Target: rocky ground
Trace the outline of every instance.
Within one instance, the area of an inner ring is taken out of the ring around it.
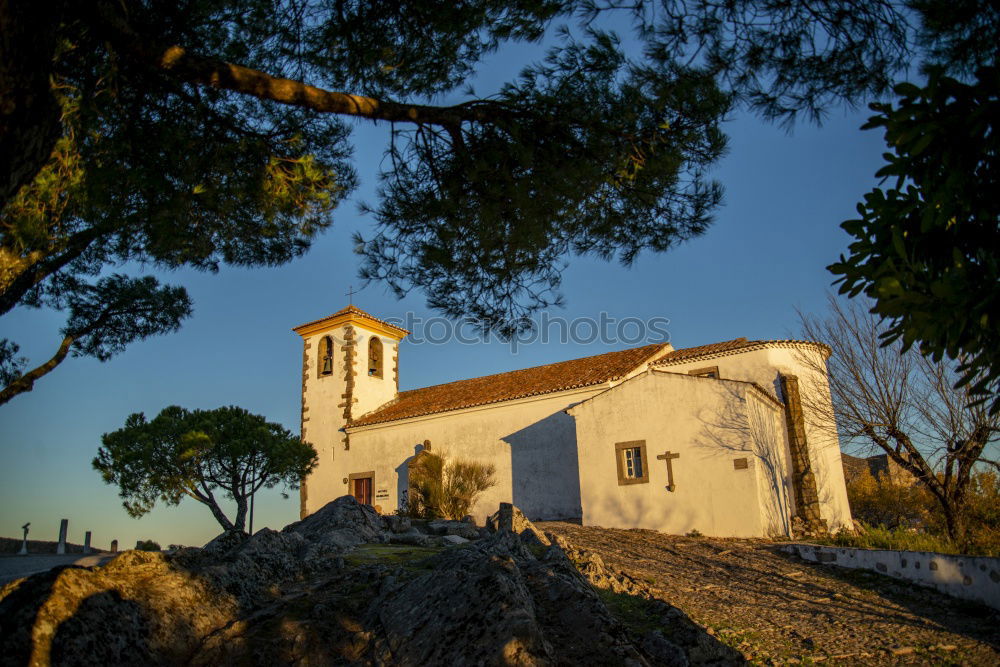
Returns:
[[[753,662],[762,663],[917,664],[1000,665],[1000,614],[985,607],[966,603],[880,575],[808,563],[776,551],[774,545],[761,541],[678,537],[645,530],[617,530],[550,522],[537,524],[538,529],[561,536],[575,546],[599,554],[610,569],[618,569],[650,587],[653,596],[675,606]]]
[[[250,538],[237,533],[225,533],[202,548],[186,548],[175,553],[125,552],[101,568],[65,567],[21,579],[0,588],[0,664],[21,665],[485,665],[723,665],[744,663],[739,653],[705,632],[671,605],[651,598],[643,584],[606,568],[599,557],[537,532],[512,506],[502,507],[488,530],[460,522],[434,522],[413,527],[407,519],[381,516],[346,496],[280,532],[264,529]],[[625,599],[632,619],[611,612]]]
[[[842,574],[777,555],[761,542],[678,538],[647,531],[617,531],[555,523],[533,525],[507,504],[482,528],[463,522],[415,522],[399,517],[384,517],[347,496],[279,532],[264,528],[252,537],[227,532],[205,546],[166,553],[127,551],[101,567],[66,566],[0,586],[0,665],[540,665],[725,665],[791,662],[997,664],[998,615],[873,576]]]

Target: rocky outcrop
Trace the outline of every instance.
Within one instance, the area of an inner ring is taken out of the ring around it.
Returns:
[[[411,521],[409,517],[397,515],[387,515],[383,517],[388,529],[395,534],[403,534],[409,532],[411,529]]]
[[[520,510],[510,503],[500,503],[500,510],[486,519],[486,527],[488,531],[493,532],[508,530],[520,536],[528,542],[543,546],[549,546],[549,539],[533,525]]]
[[[299,534],[311,541],[326,545],[336,549],[342,549],[365,543],[381,543],[388,542],[391,533],[385,519],[369,505],[361,504],[352,496],[344,496],[329,503],[319,510],[302,520],[286,526],[282,532]]]
[[[435,535],[444,536],[452,535],[462,537],[466,539],[478,539],[480,535],[477,527],[473,524],[463,521],[445,520],[441,519],[432,521],[427,524],[428,531]]]
[[[174,554],[125,552],[102,568],[65,568],[15,582],[0,591],[0,664],[74,664],[321,664],[424,665],[428,664],[535,665],[562,664],[684,665],[698,644],[665,631],[688,628],[678,621],[661,633],[629,627],[610,610],[595,585],[626,595],[642,595],[640,585],[609,570],[597,556],[575,549],[560,538],[544,536],[510,506],[487,538],[466,541],[448,522],[440,536],[425,535],[413,526],[404,532],[352,498],[340,498],[304,520],[278,531],[263,529],[251,537],[224,535],[200,549],[183,549]],[[386,543],[407,537],[462,544],[450,547]]]
[[[374,661],[405,665],[448,664],[510,664],[517,665],[570,664],[650,664],[632,643],[623,625],[611,615],[592,587],[578,573],[558,547],[538,558],[515,533],[501,531],[466,548],[447,550],[431,560],[432,570],[386,591],[372,606],[371,626],[382,629],[371,655]],[[441,641],[446,638],[464,637],[469,641]]]
[[[549,533],[547,539],[558,546],[574,564],[579,572],[596,588],[643,597],[652,597],[649,588],[626,574],[606,567],[602,558],[598,554],[576,548],[570,544],[562,537]]]
[[[238,602],[231,596],[223,594],[209,580],[173,566],[165,554],[154,552],[126,551],[104,566],[95,568],[63,567],[13,582],[0,589],[0,663],[7,665],[180,664],[188,661],[203,637],[237,618],[240,612]]]
[[[240,530],[229,530],[222,533],[207,543],[202,548],[204,552],[222,557],[231,552],[237,548],[250,537],[244,532]]]

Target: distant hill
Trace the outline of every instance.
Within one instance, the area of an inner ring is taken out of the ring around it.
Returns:
[[[29,553],[56,553],[58,541],[50,541],[34,540],[28,539],[28,549]],[[14,538],[0,537],[0,554],[15,554],[20,550],[23,540],[20,538]],[[83,553],[83,545],[71,543],[66,543],[67,553]],[[93,551],[100,551],[107,550],[103,547],[98,547],[92,544]]]
[[[887,454],[881,454],[863,458],[842,453],[841,458],[844,471],[845,481],[849,484],[865,473],[870,474],[873,478],[887,477],[897,484],[912,484],[917,481],[912,475],[889,458]]]

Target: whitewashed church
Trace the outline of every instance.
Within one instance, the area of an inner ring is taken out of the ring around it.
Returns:
[[[386,513],[394,512],[407,495],[409,462],[422,450],[495,464],[497,484],[484,494],[472,512],[480,523],[503,502],[512,502],[533,520],[569,519],[606,527],[647,528],[680,535],[695,530],[710,536],[774,536],[790,534],[793,518],[832,530],[852,525],[837,437],[833,425],[816,418],[814,406],[830,405],[824,362],[831,352],[821,344],[803,341],[739,339],[680,350],[664,343],[401,392],[398,388],[398,349],[408,332],[352,306],[294,329],[303,338],[302,435],[319,453],[319,465],[301,486],[301,512],[304,516],[348,493]]]

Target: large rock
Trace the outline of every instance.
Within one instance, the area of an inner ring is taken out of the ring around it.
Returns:
[[[547,537],[533,525],[531,521],[515,506],[509,503],[500,503],[499,511],[487,518],[486,527],[490,532],[498,532],[504,530],[508,530],[538,545],[548,546],[550,543]]]
[[[547,537],[552,544],[557,545],[575,565],[578,571],[596,588],[643,597],[649,597],[649,591],[648,587],[622,572],[608,569],[599,554],[576,548],[570,544],[563,538],[548,532]]]
[[[409,517],[392,514],[383,516],[383,518],[387,527],[392,533],[399,534],[405,534],[411,530],[411,521]]]
[[[385,661],[400,665],[457,664],[500,664],[523,665],[548,663],[554,658],[553,648],[546,642],[535,617],[534,604],[523,578],[511,555],[489,554],[478,549],[450,550],[438,560],[434,569],[406,585],[384,595],[372,608],[372,625],[381,625],[385,634],[376,645],[376,660],[384,656]]]
[[[402,585],[386,591],[372,607],[371,625],[385,632],[374,644],[374,661],[405,665],[450,664],[515,665],[574,664],[649,664],[640,651],[632,644],[623,625],[612,616],[592,587],[582,578],[565,556],[536,558],[519,537],[507,530],[460,549],[448,550],[433,559],[433,569]]]
[[[259,559],[277,558],[283,560],[299,555],[308,543],[301,533],[293,532],[281,532],[268,528],[263,528],[256,533],[237,548],[233,553],[238,556]]]
[[[173,565],[164,553],[127,550],[100,568],[67,567],[54,569],[7,585],[0,590],[0,663],[14,665],[185,664],[196,653],[204,636],[238,619],[240,606],[233,597],[219,592],[210,581]]]
[[[443,536],[453,535],[462,537],[466,539],[478,539],[480,535],[477,527],[469,522],[440,519],[428,522],[427,529],[433,534]]]
[[[359,503],[354,497],[348,495],[336,499],[302,520],[286,526],[282,532],[297,532],[310,541],[328,542],[334,545],[351,546],[363,543],[388,543],[390,532],[383,518],[371,506]]]
[[[247,540],[249,536],[244,531],[232,529],[224,532],[214,538],[201,548],[206,552],[218,556],[223,556],[235,550]]]
[[[280,532],[264,527],[226,557],[221,564],[206,569],[205,573],[217,586],[235,597],[244,608],[252,608],[267,600],[271,593],[271,589],[276,582],[298,578],[311,571],[316,554],[309,549],[310,545],[301,534]]]

